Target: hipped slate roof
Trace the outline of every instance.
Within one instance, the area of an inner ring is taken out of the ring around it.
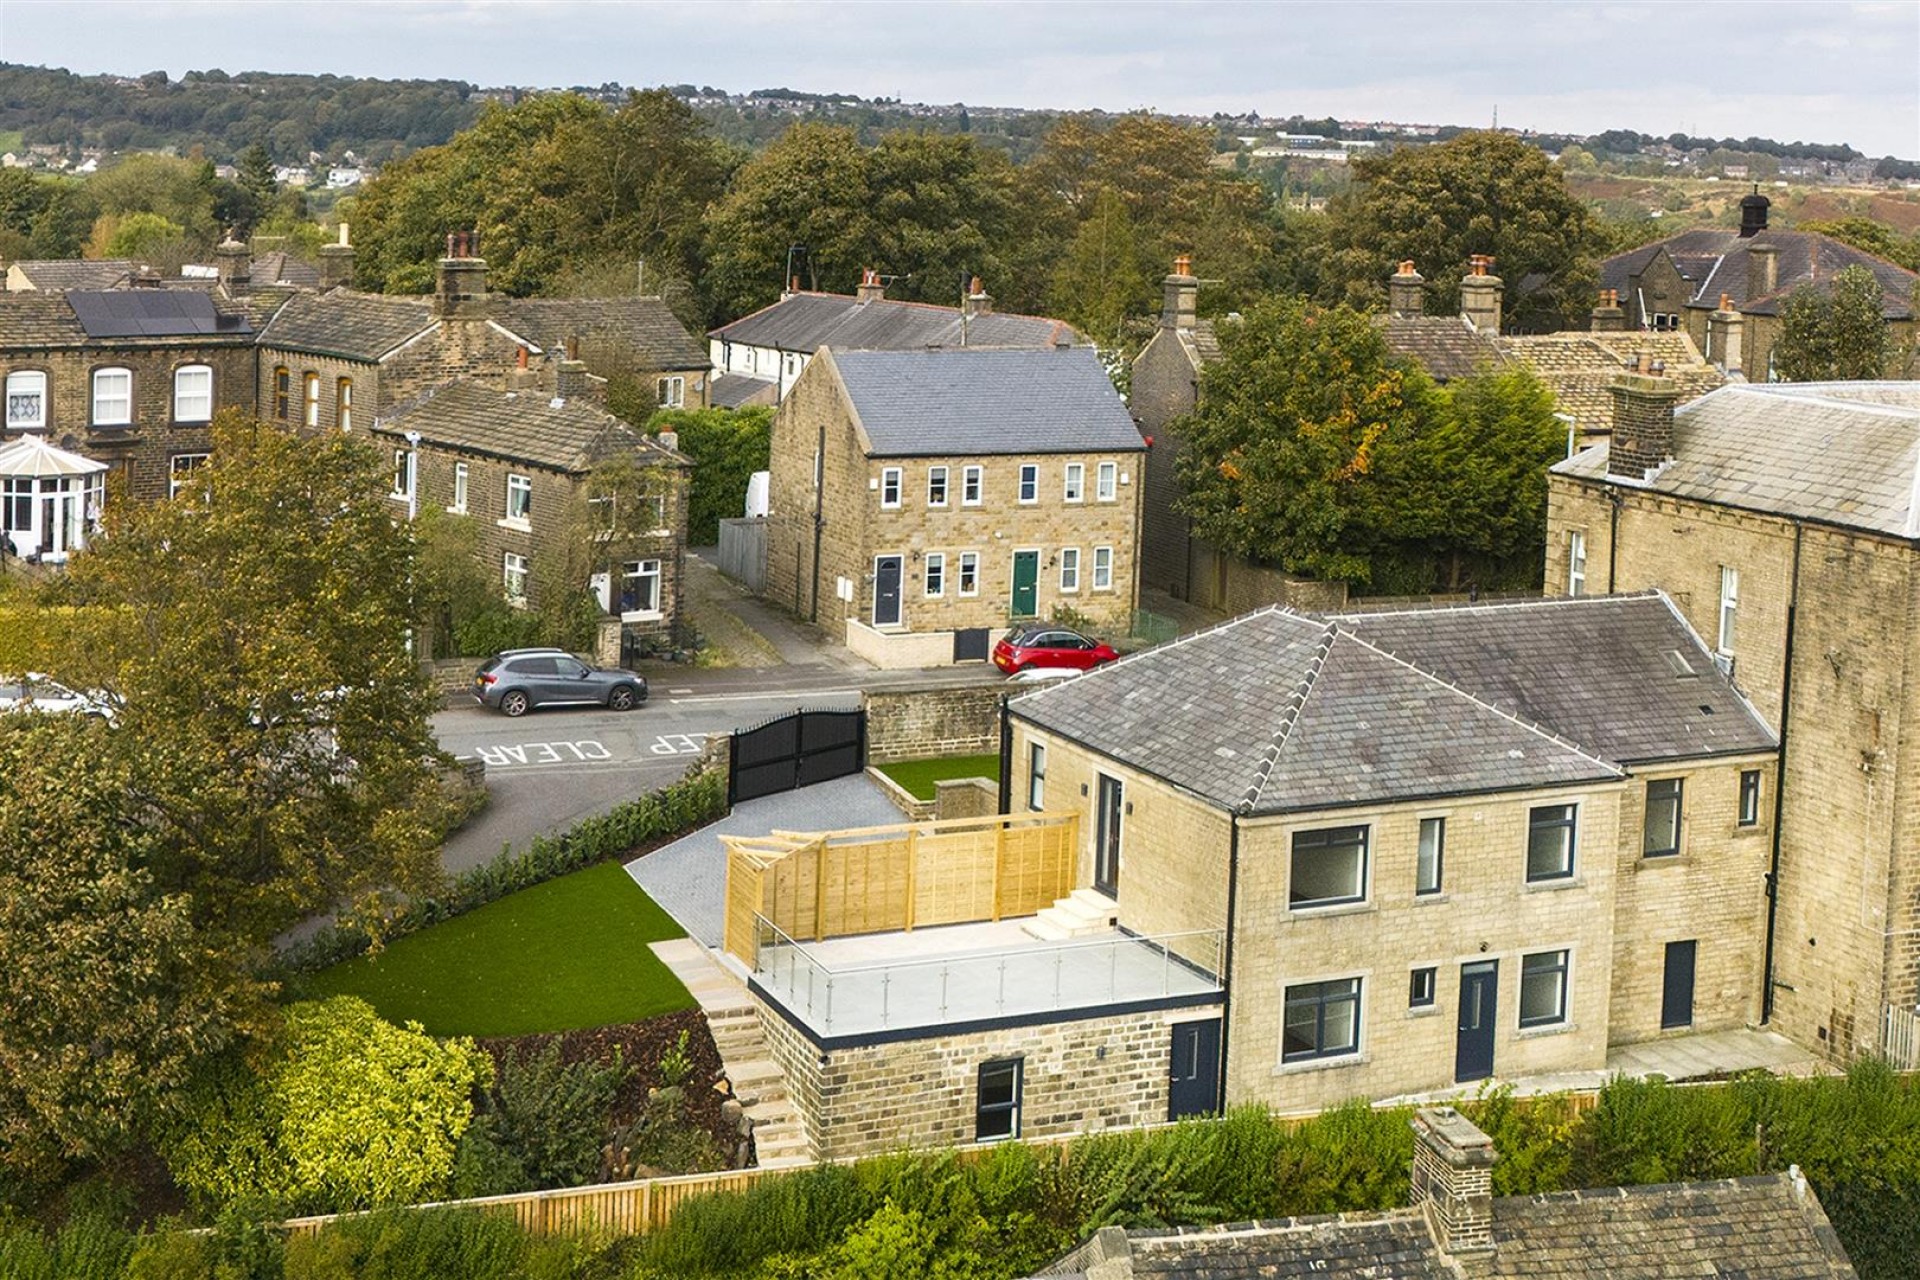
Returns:
[[[9,268],[17,268],[38,291],[62,291],[72,289],[109,289],[122,284],[140,265],[130,260],[22,260],[9,264]]]
[[[260,345],[373,362],[436,323],[432,307],[426,300],[383,296],[337,289],[324,294],[301,294],[288,299],[261,333]]]
[[[1883,312],[1889,320],[1913,316],[1913,291],[1919,275],[1821,233],[1769,229],[1745,239],[1732,229],[1694,229],[1644,247],[1603,260],[1600,266],[1600,287],[1618,290],[1626,302],[1631,277],[1641,272],[1663,249],[1694,290],[1688,306],[1714,308],[1722,293],[1729,294],[1740,311],[1751,314],[1776,314],[1783,299],[1802,285],[1827,283],[1846,266],[1864,266],[1878,278],[1885,293]],[[1776,288],[1752,300],[1747,297],[1750,250],[1755,245],[1775,246]]]
[[[802,291],[712,331],[709,336],[748,345],[810,354],[831,345],[835,350],[915,350],[963,345],[962,317],[959,308],[882,299],[864,302],[855,297]],[[972,347],[1048,347],[1082,340],[1065,322],[1040,317],[990,312],[967,319],[964,329],[965,345]]]
[[[851,400],[869,457],[900,457],[1141,451],[1146,445],[1093,348],[1075,347],[1038,350],[837,351],[824,352]]]
[[[544,391],[504,392],[468,380],[452,382],[413,398],[376,422],[375,432],[395,438],[417,430],[425,443],[573,473],[585,472],[603,458],[628,450],[638,450],[650,461],[685,464],[684,457],[665,448],[590,401],[578,398],[561,400]]]
[[[1647,481],[1607,476],[1608,447],[1600,444],[1552,467],[1555,473],[1581,479],[1629,485],[1679,497],[1908,538],[1920,537],[1920,509],[1916,509],[1916,488],[1920,486],[1920,382],[1885,382],[1730,385],[1675,410],[1674,459]]]

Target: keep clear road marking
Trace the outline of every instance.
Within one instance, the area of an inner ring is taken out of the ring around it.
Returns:
[[[490,769],[517,766],[534,766],[612,760],[612,753],[603,743],[593,740],[582,740],[474,747],[474,752]]]
[[[695,754],[704,749],[704,742],[695,736],[683,734],[658,736],[648,749],[653,755]]]

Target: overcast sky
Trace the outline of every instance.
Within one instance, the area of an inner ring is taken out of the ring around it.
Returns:
[[[923,101],[1035,107],[1225,111],[1466,124],[1489,122],[1548,130],[1590,132],[1610,128],[1850,143],[1870,154],[1920,158],[1920,0],[1873,3],[1674,0],[1670,2],[1250,3],[1119,0],[870,0],[866,3],[753,0],[251,0],[0,0],[0,60],[94,72],[207,69],[325,72],[355,76],[457,78],[485,85],[704,83],[736,91],[777,86]]]

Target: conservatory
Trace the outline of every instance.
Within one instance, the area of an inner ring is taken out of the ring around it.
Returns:
[[[6,540],[5,550],[26,559],[49,563],[63,563],[72,552],[81,550],[98,527],[104,500],[107,465],[54,446],[34,435],[0,447],[0,537]]]

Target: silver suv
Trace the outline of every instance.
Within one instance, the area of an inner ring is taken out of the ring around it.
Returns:
[[[534,707],[556,705],[603,705],[615,711],[628,711],[647,701],[648,687],[644,678],[630,671],[597,669],[571,653],[557,648],[507,650],[490,657],[475,673],[473,692],[478,701],[511,717],[519,717]]]

